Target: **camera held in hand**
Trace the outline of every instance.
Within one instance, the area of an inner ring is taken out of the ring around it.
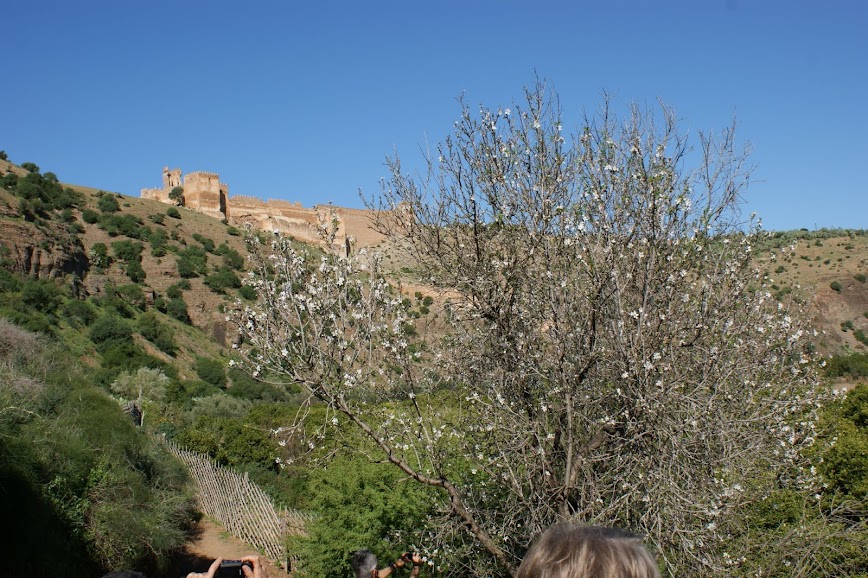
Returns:
[[[246,566],[252,570],[252,565],[249,561],[235,560],[224,560],[220,565],[217,575],[219,578],[241,577],[245,576],[241,567]]]

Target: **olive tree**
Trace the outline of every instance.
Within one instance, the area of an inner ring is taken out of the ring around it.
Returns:
[[[130,412],[135,416],[137,425],[144,427],[146,404],[153,404],[162,402],[165,396],[165,389],[170,380],[161,370],[143,367],[134,372],[125,372],[119,375],[110,386],[111,391],[118,396],[118,401]]]
[[[452,135],[427,156],[427,171],[405,174],[397,157],[387,159],[392,173],[375,202],[376,227],[414,259],[425,281],[439,292],[444,313],[426,329],[413,319],[374,251],[345,252],[333,242],[337,225],[323,222],[327,250],[317,255],[276,234],[270,243],[250,237],[256,267],[249,280],[260,300],[235,315],[253,372],[302,385],[318,401],[366,433],[385,458],[412,479],[442,491],[442,515],[428,520],[430,547],[457,564],[448,571],[473,574],[512,573],[532,537],[553,522],[566,519],[625,527],[645,535],[670,574],[711,576],[737,572],[751,552],[745,540],[731,552],[749,507],[784,489],[808,496],[819,482],[804,463],[803,450],[813,443],[815,415],[822,397],[806,342],[808,331],[801,312],[774,299],[750,259],[761,226],[739,212],[750,175],[748,151],[738,147],[733,126],[719,134],[698,133],[693,146],[668,107],[651,110],[635,106],[619,117],[607,101],[571,134],[564,125],[557,98],[540,82],[512,107],[474,109],[464,102]]]

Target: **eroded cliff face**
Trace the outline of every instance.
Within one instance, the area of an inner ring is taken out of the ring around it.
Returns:
[[[2,226],[2,238],[0,238],[0,259],[9,270],[37,278],[54,278],[73,273],[80,278],[84,277],[90,265],[81,240],[65,230],[61,223],[48,223],[40,227],[25,221],[4,219]]]

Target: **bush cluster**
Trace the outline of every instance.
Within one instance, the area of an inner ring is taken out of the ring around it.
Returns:
[[[112,248],[116,258],[125,262],[125,271],[129,278],[135,283],[140,283],[145,280],[146,275],[141,265],[143,247],[143,243],[126,240],[112,242]]]
[[[27,220],[33,220],[38,217],[48,217],[50,212],[79,207],[83,202],[84,198],[82,194],[68,187],[63,187],[53,173],[47,171],[44,175],[39,173],[39,167],[30,163],[24,163],[35,169],[23,177],[19,177],[14,173],[9,173],[4,176],[0,184],[11,193],[20,198],[19,209]]]
[[[207,274],[207,253],[202,247],[191,246],[177,252],[178,257],[177,262],[178,273],[183,279],[187,279]]]
[[[0,512],[6,520],[14,520],[14,528],[4,539],[7,550],[16,553],[16,575],[90,577],[115,569],[132,568],[156,572],[164,569],[172,553],[182,546],[186,537],[186,520],[192,519],[192,500],[185,490],[185,472],[179,463],[135,428],[116,402],[92,385],[63,351],[0,319],[0,354],[1,383],[0,402],[12,411],[0,412],[0,477],[3,481],[4,498],[0,503]]]
[[[203,283],[212,291],[218,293],[223,293],[226,289],[231,288],[237,289],[242,287],[241,281],[232,269],[226,266],[222,266],[205,277]]]

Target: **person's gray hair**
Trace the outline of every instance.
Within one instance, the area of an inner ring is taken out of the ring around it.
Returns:
[[[376,555],[367,549],[356,551],[353,555],[351,561],[352,569],[356,578],[371,578],[373,569],[374,571],[377,567],[378,561]]]

